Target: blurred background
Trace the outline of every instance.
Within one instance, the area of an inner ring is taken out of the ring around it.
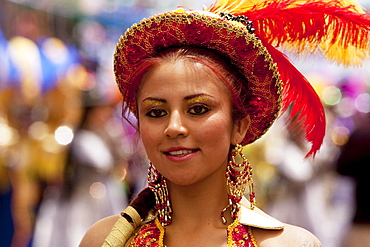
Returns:
[[[124,209],[132,197],[145,186],[147,159],[134,128],[121,118],[121,99],[115,85],[112,60],[116,42],[124,31],[134,23],[148,16],[182,6],[192,9],[202,9],[198,0],[168,1],[154,0],[11,0],[0,0],[0,247],[72,247],[77,245],[88,228],[99,219],[119,212]],[[370,246],[363,241],[370,241],[370,207],[367,197],[370,186],[368,181],[370,153],[370,62],[366,61],[361,68],[350,68],[338,67],[320,59],[307,57],[303,59],[293,59],[296,65],[315,87],[325,106],[328,122],[325,143],[315,160],[303,158],[307,150],[284,127],[284,118],[280,119],[266,136],[244,151],[253,166],[258,205],[273,216],[285,222],[301,226],[313,232],[326,247],[354,246],[355,242],[363,244],[357,246]],[[361,4],[370,10],[370,1],[362,0]],[[201,3],[207,6],[214,0],[206,0]]]

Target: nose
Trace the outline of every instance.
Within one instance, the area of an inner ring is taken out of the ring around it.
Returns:
[[[168,124],[167,128],[165,129],[165,133],[167,137],[172,138],[176,138],[179,136],[187,136],[188,134],[188,130],[184,124],[183,121],[181,114],[177,111],[175,111],[171,113]]]

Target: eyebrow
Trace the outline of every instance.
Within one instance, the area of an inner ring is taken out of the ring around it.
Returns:
[[[194,103],[201,100],[205,98],[214,98],[214,97],[208,94],[202,93],[198,94],[196,94],[187,96],[183,99],[188,103]],[[168,102],[167,101],[167,100],[160,98],[152,97],[148,97],[143,100],[141,104],[143,104],[162,105]]]
[[[202,100],[206,98],[206,99],[209,98],[213,98],[212,96],[207,94],[202,93],[200,94],[191,95],[186,97],[185,96],[185,100],[189,103],[195,103]]]
[[[148,97],[149,98],[145,98],[142,102],[141,104],[144,105],[142,104],[148,105],[146,104],[157,105],[162,105],[166,103],[167,101],[164,99],[160,98]]]

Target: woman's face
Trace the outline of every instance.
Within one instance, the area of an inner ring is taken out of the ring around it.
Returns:
[[[217,77],[212,75],[208,68],[198,63],[194,64],[182,60],[172,63],[165,63],[156,68],[144,77],[137,98],[138,107],[139,129],[148,157],[159,171],[163,175],[171,182],[180,185],[191,185],[213,176],[219,177],[220,173],[224,175],[229,153],[230,144],[235,144],[241,141],[243,133],[239,133],[241,129],[232,122],[230,96],[227,89]]]

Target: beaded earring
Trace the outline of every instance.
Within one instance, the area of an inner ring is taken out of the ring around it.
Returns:
[[[156,208],[158,212],[159,218],[160,223],[164,226],[171,224],[172,220],[171,213],[172,215],[172,210],[171,208],[169,195],[167,185],[166,178],[160,174],[158,170],[154,167],[154,166],[151,161],[148,168],[148,185],[152,192],[154,193],[156,201]]]
[[[221,213],[221,217],[225,225],[227,221],[224,216],[227,209],[230,208],[231,212],[231,217],[235,220],[240,208],[239,204],[245,192],[246,188],[248,184],[249,190],[249,194],[250,208],[254,209],[256,203],[255,200],[255,195],[253,181],[252,176],[253,172],[251,167],[247,159],[242,152],[244,146],[237,144],[231,154],[230,160],[227,166],[226,174],[228,193],[229,204],[225,207]],[[242,162],[238,164],[236,161],[236,157],[238,153],[241,158]]]

